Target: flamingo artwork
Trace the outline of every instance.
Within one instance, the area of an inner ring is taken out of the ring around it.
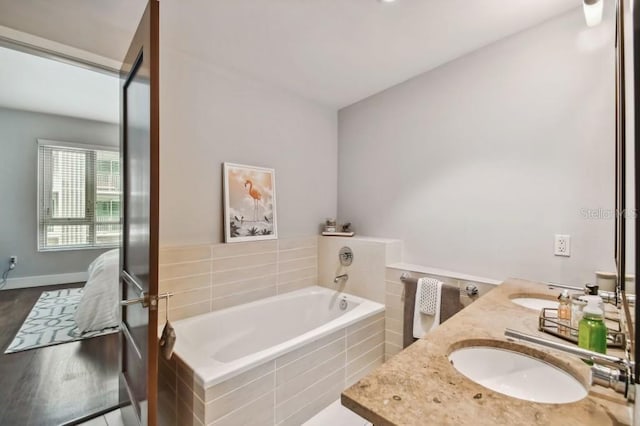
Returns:
[[[275,171],[271,169],[230,163],[224,163],[224,198],[225,242],[239,241],[249,241],[271,239],[277,239],[276,203],[275,194]]]
[[[260,191],[255,188],[254,189],[253,183],[252,181],[247,179],[244,185],[246,189],[248,185],[248,192],[249,196],[253,199],[254,205],[254,221],[257,221],[258,213],[259,203],[262,198],[262,195]]]

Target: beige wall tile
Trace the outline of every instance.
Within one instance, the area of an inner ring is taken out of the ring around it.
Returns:
[[[347,335],[351,334],[378,321],[385,318],[385,314],[386,313],[383,312],[373,315],[347,327]]]
[[[298,270],[310,268],[317,269],[317,258],[316,256],[289,261],[279,261],[279,271],[280,273]]]
[[[158,387],[158,426],[178,426],[177,421],[177,403],[175,393],[167,392],[165,388]]]
[[[243,405],[227,415],[210,424],[210,426],[262,426],[274,424],[274,392],[272,391],[255,400]]]
[[[276,385],[279,386],[293,379],[315,365],[318,365],[328,359],[332,358],[345,351],[345,339],[343,338],[337,340],[286,365],[282,367],[278,367],[276,371]]]
[[[314,266],[306,269],[296,270],[288,272],[280,272],[278,275],[278,283],[284,283],[288,282],[295,281],[306,278],[313,278],[317,276],[317,270]]]
[[[317,285],[317,277],[310,277],[304,279],[285,283],[277,285],[277,293],[281,294],[301,289],[305,287]]]
[[[207,260],[211,258],[211,245],[201,245],[197,246],[171,247],[159,248],[159,265],[180,263],[203,260]]]
[[[277,251],[277,240],[267,240],[269,241],[248,242],[240,243],[218,244],[212,246],[212,258],[229,257],[235,256],[269,252],[273,252]]]
[[[385,341],[385,333],[382,329],[381,331],[363,340],[358,343],[348,347],[347,352],[347,361],[349,362],[365,354],[365,353],[379,345],[383,344]]]
[[[283,402],[297,395],[305,389],[336,371],[345,366],[346,360],[345,353],[343,352],[329,359],[324,361],[317,365],[311,365],[309,369],[294,377],[290,380],[280,384],[276,389],[276,401]]]
[[[387,294],[389,294],[397,296],[403,296],[404,294],[404,284],[400,282],[395,282],[387,281],[385,282],[386,288],[385,290]]]
[[[205,406],[204,402],[200,400],[197,396],[182,380],[178,379],[178,384],[177,395],[179,403],[186,405],[189,409],[199,421],[204,423],[205,415]]]
[[[249,401],[252,401],[265,395],[273,392],[274,377],[274,373],[272,372],[236,389],[233,391],[211,401],[206,404],[206,411],[205,420],[207,424],[215,421],[244,405]]]
[[[222,309],[269,297],[276,295],[276,286],[272,284],[272,286],[256,290],[232,295],[225,297],[212,299],[211,304],[211,310],[217,310]]]
[[[289,250],[281,250],[279,253],[279,261],[282,262],[290,261],[303,258],[317,257],[317,247],[307,247],[309,248],[304,248]]]
[[[347,347],[351,347],[351,346],[360,342],[374,335],[384,331],[384,318],[380,318],[366,326],[350,333],[347,333]]]
[[[314,396],[314,399],[302,407],[296,412],[281,422],[277,423],[278,426],[298,426],[305,423],[308,420],[323,409],[329,406],[333,402],[340,397],[341,393],[345,386],[342,382],[334,385],[326,392],[318,396]],[[328,426],[342,426],[335,423],[335,425],[325,425]]]
[[[374,369],[383,364],[383,358],[378,358],[371,363],[367,365],[363,368],[350,376],[347,377],[345,386],[348,387],[352,385],[373,371]]]
[[[279,240],[279,251],[294,249],[313,247],[317,247],[318,243],[318,236],[307,236],[303,237],[284,238]]]
[[[175,294],[171,302],[171,319],[176,320],[256,300],[262,298],[284,293],[317,284],[317,263],[318,237],[313,235],[275,240],[242,243],[167,247],[163,247],[160,251],[161,260],[159,288],[161,292],[171,292]],[[161,305],[158,310],[163,323],[166,309]],[[207,288],[211,288],[209,295],[205,294]]]
[[[309,343],[302,347],[283,355],[276,359],[276,368],[280,368],[302,357],[307,355],[316,350],[345,337],[345,330],[342,329]]]
[[[264,265],[229,271],[225,271],[217,272],[212,274],[212,283],[214,286],[226,283],[228,283],[247,280],[277,273],[277,264],[270,264],[268,265]]]
[[[385,329],[398,333],[402,334],[403,332],[403,321],[395,319],[387,318],[386,317],[385,324]]]
[[[356,373],[367,365],[372,363],[378,359],[384,359],[384,344],[380,344],[359,357],[347,363],[347,368],[346,373],[347,377],[351,376]]]
[[[170,309],[194,304],[211,298],[211,288],[207,286],[207,287],[199,289],[192,290],[181,292],[175,292],[171,298],[169,305]],[[158,302],[163,305],[166,303],[163,301]]]
[[[198,418],[194,416],[189,406],[182,400],[178,399],[177,408],[177,421],[178,425],[183,426],[205,426]]]
[[[213,298],[217,298],[229,296],[240,293],[257,290],[263,288],[275,286],[277,281],[275,273],[270,275],[266,275],[258,278],[213,286],[212,292]]]
[[[389,293],[385,294],[385,305],[387,308],[391,307],[399,309],[403,309],[404,307],[404,300],[401,296],[397,295],[393,295]]]
[[[336,387],[339,383],[340,387],[344,387],[344,377],[345,372],[344,368],[341,368],[330,375],[315,383],[298,394],[294,397],[282,402],[276,400],[276,423],[279,423],[291,416],[316,399],[318,395],[321,395]]]
[[[171,391],[175,394],[176,388],[176,379],[177,381],[175,370],[170,369],[165,362],[160,361],[158,365],[158,380]],[[163,386],[159,386],[159,388]]]
[[[407,271],[390,268],[386,268],[385,273],[385,280],[387,281],[396,282],[400,283],[400,278],[402,274],[403,273]],[[415,273],[412,273],[412,277],[413,275]]]
[[[210,273],[210,260],[200,261],[163,265],[159,265],[159,280],[165,280],[183,277],[206,274]]]
[[[212,259],[212,272],[217,272],[240,269],[262,265],[273,264],[277,263],[277,252],[270,252],[268,253],[262,253],[238,256],[222,258],[216,258]]]
[[[179,377],[178,376],[176,384],[177,384],[176,393],[179,399],[182,399],[189,407],[193,411],[191,403],[194,397],[194,393],[189,383],[186,382]]]
[[[393,356],[402,351],[404,349],[400,346],[399,346],[392,344],[388,342],[385,342],[385,361],[389,359]]]
[[[185,382],[189,387],[193,389],[194,375],[193,370],[180,358],[176,355],[171,358],[175,360],[176,370],[177,377]]]
[[[211,304],[210,299],[205,301],[201,302],[190,305],[184,306],[178,308],[174,308],[170,306],[169,316],[170,320],[174,321],[194,316],[203,314],[209,312]],[[161,316],[162,320],[164,320],[164,316]]]
[[[348,273],[350,277],[348,281],[342,283],[339,289],[348,293],[384,304],[386,259],[387,253],[387,247],[391,240],[385,240],[356,237],[351,238],[333,237],[320,237],[318,250],[319,282],[330,288],[338,288],[333,283],[334,278],[337,274]],[[339,251],[344,245],[352,248],[354,254],[353,263],[346,267],[341,266],[338,255]]]
[[[403,307],[399,307],[394,304],[394,306],[389,306],[388,304],[385,308],[385,318],[388,319],[394,319],[398,320],[403,321],[404,313],[404,309]]]
[[[161,357],[159,357],[159,366],[163,368],[167,369],[173,372],[177,371],[176,370],[176,362],[177,356],[173,356],[170,360],[166,360],[165,358]]]
[[[211,276],[210,272],[205,274],[193,276],[160,281],[159,284],[159,292],[178,292],[192,290],[211,286]]]
[[[218,398],[230,392],[248,384],[266,375],[274,372],[275,368],[275,361],[270,361],[266,363],[245,372],[239,375],[211,387],[206,390],[206,402],[210,402],[214,399]]]
[[[394,345],[402,347],[403,343],[403,337],[402,333],[397,333],[390,330],[385,330],[385,341],[390,343]]]

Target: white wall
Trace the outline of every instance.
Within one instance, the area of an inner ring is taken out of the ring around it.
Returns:
[[[89,264],[104,251],[99,249],[69,250],[54,252],[37,252],[37,138],[43,138],[52,140],[99,145],[119,146],[119,128],[117,124],[94,121],[54,115],[0,108],[0,273],[4,271],[8,265],[9,256],[18,255],[18,266],[9,274],[10,282],[5,288],[15,288],[15,278],[30,277],[20,281],[20,287],[26,287],[37,284],[51,284],[67,281],[66,275],[44,279],[33,279],[34,276],[68,274],[86,271]]]
[[[352,221],[360,234],[404,239],[404,261],[498,279],[513,276],[578,284],[593,280],[593,270],[613,270],[613,220],[586,220],[581,214],[581,208],[614,208],[614,59],[612,19],[595,29],[586,28],[580,8],[570,13],[477,51],[349,107],[339,112],[339,184],[338,211],[340,219]],[[553,257],[553,236],[558,232],[572,235],[572,257]]]
[[[278,232],[281,237],[316,234],[325,217],[335,216],[337,195],[337,111],[316,104],[281,90],[247,79],[186,53],[175,40],[180,28],[171,17],[190,12],[177,1],[167,1],[162,4],[160,32],[161,127],[160,131],[161,157],[160,242],[162,246],[223,242],[222,177],[222,162],[232,162],[274,168],[276,172]],[[202,46],[188,46],[193,49],[203,48],[213,41],[202,39]]]

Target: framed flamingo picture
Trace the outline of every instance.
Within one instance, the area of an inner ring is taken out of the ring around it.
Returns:
[[[275,173],[274,169],[227,163],[223,163],[224,194],[224,208],[225,242],[236,242],[277,239],[276,208]]]

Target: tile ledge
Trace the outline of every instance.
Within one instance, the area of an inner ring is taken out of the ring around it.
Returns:
[[[425,266],[406,263],[393,263],[388,265],[385,267],[392,269],[401,270],[440,276],[460,280],[469,281],[486,284],[495,285],[499,285],[504,281],[471,275]]]

